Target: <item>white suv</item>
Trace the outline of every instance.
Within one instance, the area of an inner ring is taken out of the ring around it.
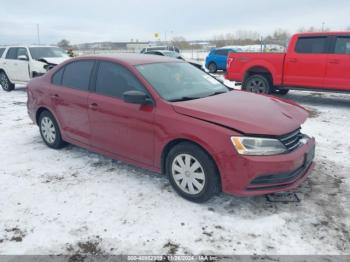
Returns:
[[[49,46],[9,46],[7,47],[0,47],[0,84],[5,91],[10,91],[14,89],[16,84],[26,84],[31,78],[45,74],[50,69],[56,65],[68,59],[68,54],[64,50],[57,47]]]

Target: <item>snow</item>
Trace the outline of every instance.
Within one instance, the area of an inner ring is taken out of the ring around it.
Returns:
[[[19,88],[10,93],[0,92],[0,254],[74,254],[78,253],[139,254],[325,254],[350,254],[350,178],[350,95],[292,91],[286,97],[301,103],[311,112],[311,116],[303,127],[303,131],[317,138],[316,167],[309,178],[296,192],[301,199],[300,203],[270,203],[263,197],[242,198],[221,194],[207,203],[199,204],[188,202],[175,194],[164,176],[95,154],[74,146],[69,146],[61,150],[51,150],[42,141],[37,127],[31,123],[26,111],[26,93],[24,88]]]

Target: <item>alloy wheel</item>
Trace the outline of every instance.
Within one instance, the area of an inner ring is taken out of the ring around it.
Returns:
[[[0,84],[4,90],[9,90],[10,86],[10,84],[5,73],[1,72],[0,75]]]
[[[260,94],[264,93],[268,93],[266,92],[267,90],[266,83],[260,79],[256,78],[252,78],[254,79],[249,80],[246,86],[246,89],[251,92]]]

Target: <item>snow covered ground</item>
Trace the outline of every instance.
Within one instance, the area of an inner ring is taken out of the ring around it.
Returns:
[[[147,254],[350,254],[350,95],[292,91],[287,97],[300,103],[310,110],[310,117],[303,127],[305,132],[317,138],[316,169],[297,192],[301,203],[270,203],[263,197],[241,198],[223,194],[204,204],[196,204],[188,202],[176,195],[170,186],[168,180],[160,175],[71,146],[58,151],[47,148],[42,141],[37,127],[31,123],[26,111],[26,89],[20,88],[10,93],[0,92],[0,254],[74,254],[78,253]]]

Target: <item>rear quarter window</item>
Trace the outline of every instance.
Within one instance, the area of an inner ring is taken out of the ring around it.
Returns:
[[[5,50],[5,48],[0,48],[0,58],[1,58]]]
[[[295,50],[297,53],[308,54],[319,54],[326,53],[327,36],[321,37],[301,37],[297,40],[297,44],[296,45]]]
[[[350,54],[350,36],[340,36],[336,38],[335,49],[335,54]]]
[[[220,50],[216,50],[215,53],[217,55],[227,56],[229,51],[230,50],[224,49],[218,49]]]

